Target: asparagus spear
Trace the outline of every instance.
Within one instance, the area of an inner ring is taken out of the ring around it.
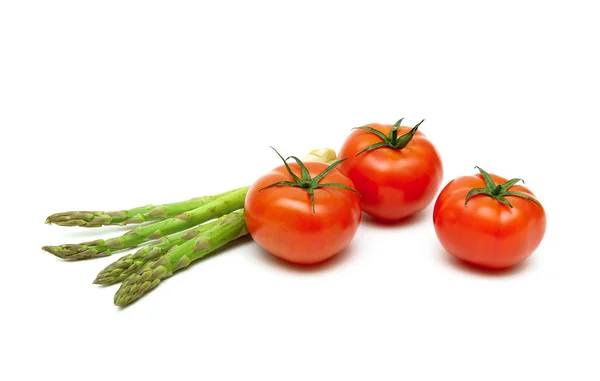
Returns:
[[[183,213],[178,216],[155,222],[149,225],[138,226],[123,235],[105,240],[101,239],[89,242],[56,246],[44,246],[42,249],[64,259],[76,260],[108,256],[114,252],[137,246],[141,243],[163,237],[192,227],[212,219],[234,211],[243,208],[245,197],[250,187],[243,187],[232,191],[219,198],[209,202],[195,209]]]
[[[148,205],[127,210],[109,211],[72,211],[53,214],[46,219],[46,223],[64,226],[95,227],[110,225],[120,225],[137,224],[152,221],[161,220],[176,216],[186,211],[197,208],[237,190],[232,190],[227,192],[216,195],[199,197],[184,201],[159,205]]]
[[[98,284],[109,285],[121,282],[140,268],[147,263],[158,259],[172,248],[200,235],[214,227],[218,221],[213,221],[205,224],[201,224],[192,229],[161,238],[156,244],[145,246],[132,254],[125,255],[102,270],[97,276],[93,283]]]
[[[218,248],[242,236],[247,234],[243,210],[239,210],[219,218],[215,226],[209,230],[204,232],[197,237],[187,241],[180,245],[174,247],[157,260],[146,264],[139,270],[125,279],[114,297],[114,303],[118,306],[125,306],[135,301],[159,285],[161,281],[171,276],[176,271],[209,254]]]

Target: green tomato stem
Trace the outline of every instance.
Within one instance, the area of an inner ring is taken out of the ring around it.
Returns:
[[[319,174],[313,178],[311,176],[305,164],[298,158],[294,156],[287,157],[294,159],[301,169],[301,178],[293,172],[287,162],[287,159],[284,159],[275,148],[271,147],[282,160],[293,181],[279,181],[271,184],[260,189],[259,192],[269,188],[284,186],[301,188],[309,194],[313,213],[316,213],[315,206],[315,199],[314,190],[319,188],[328,187],[335,187],[348,190],[358,194],[357,191],[342,184],[334,183],[321,184],[320,181],[328,174],[343,162],[346,158],[339,160],[333,162]]]
[[[513,209],[513,205],[504,196],[513,196],[520,197],[532,202],[541,207],[541,204],[536,200],[530,196],[524,193],[516,191],[510,191],[509,189],[518,182],[524,180],[517,178],[512,179],[500,184],[495,184],[489,173],[485,171],[481,168],[476,166],[484,180],[485,184],[485,188],[472,188],[467,194],[464,205],[466,207],[469,200],[473,197],[479,195],[483,195],[491,197]]]
[[[384,147],[387,147],[396,150],[401,150],[408,145],[416,133],[419,127],[424,122],[424,118],[407,133],[399,136],[398,135],[398,130],[404,118],[400,118],[392,127],[388,136],[377,130],[369,126],[356,127],[353,129],[360,129],[371,133],[383,140],[369,146],[360,151],[356,156],[358,156],[364,153]]]

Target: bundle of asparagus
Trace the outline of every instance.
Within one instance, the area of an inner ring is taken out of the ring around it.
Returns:
[[[77,260],[109,256],[115,252],[129,249],[145,244],[134,253],[123,256],[102,270],[93,283],[105,285],[122,283],[115,295],[114,302],[117,306],[126,306],[143,296],[177,271],[204,257],[234,240],[247,234],[243,208],[248,186],[215,195],[195,198],[190,200],[155,206],[150,205],[117,211],[74,211],[53,214],[46,219],[46,223],[64,226],[89,227],[98,227],[112,225],[139,225],[121,236],[76,244],[68,244],[56,246],[45,246],[41,249],[67,260]],[[336,153],[330,149],[312,150],[302,161],[316,161],[331,163],[336,160]]]

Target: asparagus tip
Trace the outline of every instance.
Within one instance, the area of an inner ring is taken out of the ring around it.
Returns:
[[[108,277],[104,277],[100,275],[96,277],[92,283],[93,284],[106,286],[111,285],[115,283],[114,278]]]
[[[123,308],[127,306],[136,300],[130,297],[123,297],[119,295],[120,296],[115,296],[113,301],[116,306]]]
[[[62,258],[64,257],[61,251],[59,251],[57,246],[43,246],[42,249],[43,250],[47,252]]]

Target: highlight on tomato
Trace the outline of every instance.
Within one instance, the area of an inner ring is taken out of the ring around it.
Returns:
[[[543,239],[546,228],[546,216],[544,208],[531,191],[522,185],[516,185],[522,179],[514,178],[509,180],[493,174],[489,174],[477,166],[479,171],[477,175],[459,177],[449,182],[439,194],[434,207],[433,220],[437,236],[441,244],[448,253],[457,258],[480,267],[495,269],[509,268],[525,260],[535,251]]]
[[[248,231],[254,240],[269,253],[287,261],[299,264],[313,264],[329,259],[344,249],[354,237],[361,219],[360,199],[351,180],[336,168],[345,160],[338,160],[329,165],[321,162],[303,162],[293,155],[285,159],[275,150],[284,163],[255,181],[249,190],[245,202],[245,216]],[[288,164],[290,158],[296,162]]]
[[[354,128],[343,144],[338,157],[348,159],[340,165],[340,170],[352,180],[361,196],[361,204],[362,210],[377,219],[389,221],[399,221],[424,209],[433,201],[441,185],[443,177],[443,165],[439,154],[434,146],[422,132],[418,130],[424,119],[413,127],[401,126],[402,118],[392,125],[386,125],[373,123]]]

